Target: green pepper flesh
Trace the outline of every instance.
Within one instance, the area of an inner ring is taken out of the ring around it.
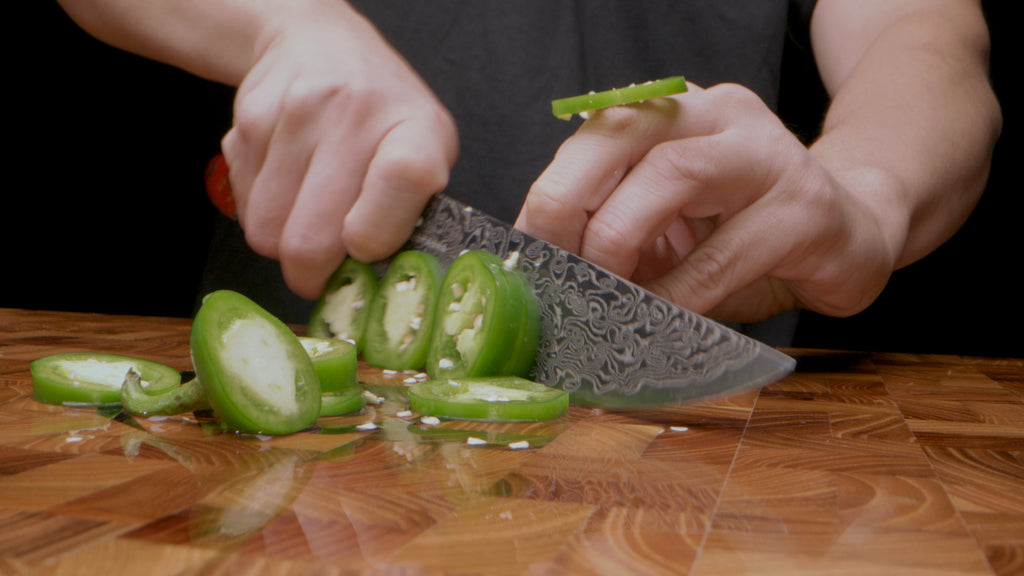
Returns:
[[[539,315],[536,300],[520,271],[506,268],[505,263],[497,256],[481,250],[462,253],[450,266],[442,283],[442,289],[438,304],[438,313],[426,368],[431,377],[435,379],[507,375],[526,376],[532,367],[539,338]]]
[[[376,367],[398,370],[421,369],[426,361],[442,274],[440,265],[435,256],[419,251],[405,251],[400,253],[391,261],[380,283],[368,316],[365,338],[366,345],[362,352],[364,359]]]
[[[143,416],[166,415],[174,415],[210,408],[205,391],[196,377],[175,388],[157,393],[152,393],[141,386],[141,375],[136,370],[130,370],[125,378],[120,395],[123,410],[128,413]]]
[[[410,407],[421,415],[428,415],[451,419],[500,422],[539,421],[558,417],[568,411],[569,395],[564,390],[548,387],[542,384],[514,376],[449,379],[445,380],[431,380],[412,385],[408,391]]]
[[[207,295],[194,320],[190,339],[193,362],[198,379],[206,390],[209,403],[217,415],[229,426],[241,432],[276,435],[293,433],[313,425],[320,411],[321,387],[312,360],[298,339],[285,324],[246,297],[234,292],[223,290]]]
[[[348,341],[309,337],[299,337],[300,342],[311,359],[319,380],[322,393],[339,392],[357,386],[358,356],[356,345]]]
[[[323,393],[320,414],[321,417],[336,416],[355,412],[361,409],[366,403],[362,387],[356,386],[337,392]]]
[[[79,352],[50,355],[33,361],[30,366],[33,384],[33,398],[38,401],[51,404],[98,405],[117,404],[121,403],[121,388],[130,369],[138,370],[143,385],[154,391],[175,389],[182,382],[180,373],[167,365],[149,360],[116,354]]]
[[[370,308],[379,283],[376,272],[371,265],[347,257],[328,281],[323,294],[314,308],[307,326],[307,332],[310,337],[329,338],[353,342],[359,350],[363,350],[367,322]]]
[[[552,114],[561,119],[569,119],[574,114],[579,114],[608,107],[639,102],[653,98],[667,96],[688,91],[686,81],[681,75],[621,88],[615,88],[600,92],[585,94],[567,98],[552,100]]]

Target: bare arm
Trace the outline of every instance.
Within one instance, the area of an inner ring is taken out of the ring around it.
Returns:
[[[57,0],[63,9],[84,29],[102,41],[127,51],[178,67],[208,79],[236,86],[240,83],[256,58],[256,46],[261,33],[267,26],[275,6],[285,4],[271,0],[180,0],[161,2],[137,2],[130,0]]]
[[[1000,110],[988,81],[988,31],[977,0],[891,2],[887,0],[819,0],[812,23],[812,35],[816,57],[827,88],[834,96],[821,137],[810,151],[836,178],[877,207],[880,219],[889,220],[889,238],[897,267],[906,265],[932,251],[958,229],[979,199],[987,177],[992,150],[1001,126]]]

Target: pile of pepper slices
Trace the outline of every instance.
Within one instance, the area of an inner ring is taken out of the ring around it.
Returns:
[[[484,251],[466,251],[444,272],[434,256],[414,250],[396,254],[380,279],[372,265],[348,258],[332,276],[308,323],[307,336],[298,336],[285,324],[244,295],[226,290],[208,294],[194,319],[189,342],[195,373],[187,378],[169,367],[153,361],[115,354],[65,353],[40,358],[32,363],[33,396],[37,401],[74,406],[120,406],[125,412],[146,416],[210,410],[229,428],[242,433],[282,435],[313,427],[318,418],[356,412],[366,404],[357,376],[358,357],[379,368],[393,370],[424,370],[430,378],[407,388],[410,408],[424,416],[489,421],[531,421],[558,417],[569,407],[567,393],[526,379],[533,365],[540,334],[538,304],[524,277],[512,264]]]

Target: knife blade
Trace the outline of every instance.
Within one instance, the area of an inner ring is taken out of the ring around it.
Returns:
[[[479,210],[442,194],[431,199],[405,248],[432,253],[446,268],[462,251],[479,249],[494,253],[524,273],[538,299],[541,319],[541,340],[531,379],[569,391],[574,402],[609,408],[671,405],[728,395],[774,383],[793,371],[796,363],[792,357],[702,315],[684,309],[623,278],[554,245],[528,235]]]

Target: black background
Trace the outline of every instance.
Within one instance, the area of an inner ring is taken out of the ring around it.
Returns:
[[[0,291],[0,307],[189,317],[194,311],[195,298],[216,213],[206,200],[202,177],[206,162],[219,150],[219,140],[230,125],[232,89],[105,46],[78,29],[53,2],[20,3],[10,21],[19,31],[16,44],[8,34],[8,151],[4,153],[7,179],[0,238],[4,253]],[[1020,156],[1019,87],[1010,74],[1016,68],[1008,2],[984,1],[993,36],[992,79],[1003,108],[1004,127],[986,194],[962,230],[933,254],[894,274],[884,294],[867,310],[852,318],[836,319],[803,312],[796,342],[800,346],[869,350],[1024,357],[1024,308],[1020,278],[1023,244],[1021,237],[1022,190],[1014,175]],[[787,84],[782,111],[813,112],[815,85]]]

